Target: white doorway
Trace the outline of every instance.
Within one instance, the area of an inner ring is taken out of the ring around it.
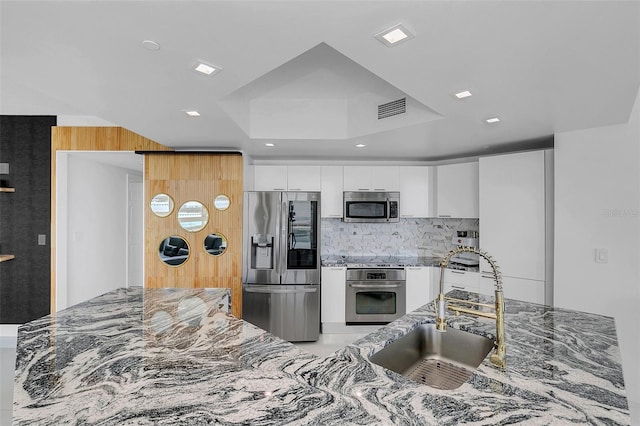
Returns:
[[[143,157],[132,152],[100,152],[58,151],[56,162],[56,251],[55,259],[56,283],[56,310],[60,310],[118,288],[133,285],[142,285],[143,207]]]
[[[128,237],[127,286],[144,286],[144,270],[143,266],[144,262],[144,206],[143,183],[142,176],[138,174],[129,174],[128,179]]]

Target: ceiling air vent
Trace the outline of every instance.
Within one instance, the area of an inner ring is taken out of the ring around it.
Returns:
[[[378,119],[381,119],[397,115],[402,114],[406,112],[406,97],[398,100],[379,105],[378,108]]]

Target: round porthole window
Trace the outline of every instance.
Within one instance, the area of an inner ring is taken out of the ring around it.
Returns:
[[[206,236],[204,242],[204,248],[207,253],[214,256],[218,256],[223,254],[226,250],[227,246],[227,240],[224,235],[217,233],[213,233]]]
[[[174,201],[170,196],[166,194],[161,193],[155,195],[152,199],[150,203],[150,209],[156,216],[161,217],[165,217],[169,216],[172,212],[174,208]]]
[[[191,232],[196,232],[202,230],[207,225],[209,216],[207,208],[203,204],[198,201],[187,201],[182,205],[178,211],[178,220],[181,227],[185,230]]]
[[[218,210],[225,210],[229,208],[230,204],[230,200],[228,196],[223,194],[216,196],[214,200],[214,207]]]
[[[174,235],[166,238],[162,240],[159,246],[159,257],[164,263],[170,266],[177,266],[181,265],[188,260],[190,251],[187,242],[183,237]]]

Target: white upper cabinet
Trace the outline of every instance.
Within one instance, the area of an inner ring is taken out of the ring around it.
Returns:
[[[372,169],[372,191],[400,191],[399,172],[399,166],[374,166]]]
[[[400,191],[399,173],[399,166],[344,166],[344,191]]]
[[[287,166],[287,173],[288,191],[321,191],[321,166]]]
[[[436,216],[441,217],[464,218],[479,218],[479,162],[464,163],[437,166],[436,171],[437,193],[436,210]]]
[[[257,191],[271,191],[275,190],[280,191],[284,191],[288,189],[287,178],[288,180],[287,171],[287,166],[256,165],[254,168],[254,189]]]
[[[321,217],[328,218],[342,218],[343,214],[343,166],[321,166]]]
[[[344,191],[366,191],[371,190],[372,183],[371,180],[371,166],[344,166],[343,170],[344,184]]]
[[[254,189],[257,191],[321,191],[321,166],[296,166],[274,165],[256,165],[254,168]]]
[[[432,167],[424,166],[404,166],[399,168],[400,196],[400,216],[407,218],[423,218],[430,217],[430,204],[429,199],[430,195],[429,186]]]

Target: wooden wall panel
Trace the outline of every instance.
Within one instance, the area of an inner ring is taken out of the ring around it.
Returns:
[[[55,313],[56,309],[56,209],[56,190],[55,186],[56,178],[56,154],[58,150],[67,151],[172,151],[172,149],[121,127],[79,127],[61,126],[59,127],[51,127],[51,234],[50,242],[51,254],[51,313]]]
[[[232,292],[232,313],[240,318],[242,311],[242,240],[243,160],[240,154],[165,154],[145,154],[145,202],[147,207],[155,194],[164,193],[172,196],[175,206],[173,212],[167,217],[161,218],[153,214],[149,208],[145,208],[145,287],[161,288],[172,287],[190,287],[201,288],[210,287],[230,288]],[[176,213],[183,203],[194,200],[200,202],[208,208],[209,218],[207,226],[199,232],[188,232],[180,227]],[[162,262],[157,251],[160,244],[167,236],[178,235],[186,240],[190,248],[190,258],[180,266],[169,266]],[[204,251],[204,238],[211,233],[223,234],[227,240],[227,250],[221,256],[212,256]],[[212,202],[218,194],[225,194],[231,199],[230,207],[223,211],[216,210]]]

